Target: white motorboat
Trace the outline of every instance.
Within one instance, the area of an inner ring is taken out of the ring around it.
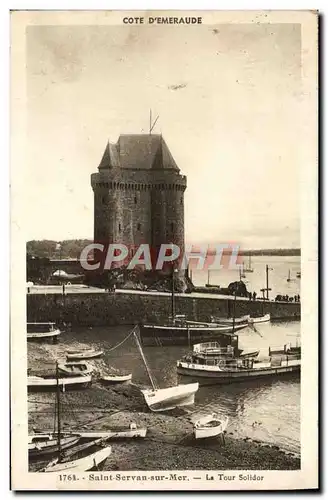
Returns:
[[[60,374],[63,374],[70,377],[72,376],[87,375],[91,375],[93,371],[93,367],[82,361],[69,361],[67,362],[63,362],[58,364],[58,370]]]
[[[105,375],[101,377],[101,382],[105,383],[106,384],[112,384],[121,383],[129,381],[131,381],[132,377],[132,374],[121,375],[117,374],[113,374],[109,375]]]
[[[269,322],[271,318],[270,313],[269,313],[259,317],[250,317],[248,321],[251,324],[267,322]]]
[[[66,356],[67,360],[74,360],[91,359],[100,357],[103,353],[103,351],[101,350],[97,350],[90,348],[88,349],[84,349],[78,350],[80,349],[74,350],[68,350]]]
[[[223,435],[227,427],[229,421],[228,417],[224,418],[219,417],[216,413],[212,413],[203,417],[201,417],[198,421],[194,423],[194,434],[196,439],[202,439],[207,438],[216,437],[220,435]]]
[[[134,335],[136,343],[141,355],[153,389],[146,389],[141,391],[150,410],[155,412],[162,411],[171,410],[177,407],[192,405],[194,402],[195,394],[199,387],[199,383],[183,384],[177,386],[160,389],[157,385],[155,380],[150,370],[137,334],[136,335],[137,326],[134,329]]]
[[[54,341],[56,341],[58,337],[61,333],[60,329],[56,328],[55,323],[49,322],[27,322],[27,340],[32,341],[52,339]]]

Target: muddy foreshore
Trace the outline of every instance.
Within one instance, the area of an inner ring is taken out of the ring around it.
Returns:
[[[91,387],[83,390],[71,390],[61,395],[61,410],[62,430],[87,431],[108,429],[112,426],[135,423],[140,427],[147,427],[147,435],[145,439],[111,441],[112,453],[104,466],[104,470],[213,470],[295,470],[300,469],[300,459],[291,453],[287,453],[275,446],[252,440],[246,436],[242,439],[234,437],[234,429],[228,427],[224,443],[218,439],[205,442],[194,439],[191,415],[187,409],[179,409],[166,414],[157,414],[149,411],[138,387],[133,384],[122,384],[105,388],[95,381]],[[36,430],[51,431],[54,427],[55,393],[51,392],[28,393],[29,423],[29,432]],[[54,360],[47,357],[48,350],[42,346],[34,345],[28,349],[28,366],[32,372],[40,372],[47,362],[49,367]]]

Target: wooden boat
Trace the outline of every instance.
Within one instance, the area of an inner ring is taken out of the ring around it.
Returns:
[[[59,448],[58,447],[58,438],[52,434],[36,434],[29,436],[28,449],[30,459],[31,458],[40,458],[47,455],[57,453]],[[66,436],[60,437],[60,449],[64,450],[75,445],[79,440],[81,436],[71,436]]]
[[[71,350],[67,351],[67,352],[66,356],[67,360],[74,360],[91,359],[100,357],[103,353],[103,351],[101,350],[97,350],[90,348],[91,349]]]
[[[60,461],[57,459],[53,461],[47,465],[43,472],[49,473],[68,472],[81,472],[94,470],[98,470],[99,466],[104,463],[111,453],[111,446],[107,446],[91,454],[81,458],[71,461]]]
[[[259,323],[268,322],[271,320],[271,316],[270,313],[257,317],[250,317],[248,321],[250,323],[248,324],[252,324]]]
[[[56,327],[55,323],[49,322],[41,323],[43,322],[36,322],[32,323],[28,322],[27,325],[27,341],[33,341],[52,340],[53,342],[57,341],[58,337],[62,332]]]
[[[132,374],[123,375],[113,374],[112,375],[108,375],[104,376],[101,377],[101,382],[107,384],[112,384],[121,383],[129,381],[131,381],[132,377]]]
[[[63,391],[74,386],[84,387],[91,384],[92,380],[92,375],[80,375],[82,376],[59,378],[57,382],[56,378],[51,378],[35,376],[28,376],[28,381],[27,385],[29,390],[46,389],[56,389],[57,384]]]
[[[138,337],[136,333],[137,329],[135,326],[134,333],[134,337],[142,358],[152,386],[152,389],[146,389],[141,391],[150,410],[155,412],[171,410],[175,408],[194,404],[195,393],[196,393],[199,387],[199,383],[177,385],[177,386],[160,389],[157,384],[151,372]]]
[[[222,325],[229,325],[232,327],[234,323],[236,325],[234,326],[242,325],[247,326],[248,323],[250,318],[250,315],[244,315],[244,316],[237,318],[227,318],[213,317],[212,315],[212,322]]]
[[[71,362],[67,362],[59,363],[58,366],[58,370],[60,374],[63,374],[69,377],[83,375],[91,375],[93,371],[93,367],[92,367],[85,362],[73,361]]]
[[[98,471],[99,466],[106,460],[111,453],[111,446],[102,447],[98,449],[103,443],[103,439],[97,439],[90,443],[84,443],[68,454],[69,458],[64,454],[61,445],[61,417],[59,373],[58,362],[56,362],[56,375],[57,389],[56,393],[57,395],[56,401],[57,411],[56,413],[57,417],[57,434],[58,450],[57,448],[58,457],[51,461],[42,471],[48,473],[57,473],[62,471],[69,472],[82,472],[97,469]],[[81,452],[91,447],[97,448],[93,453],[81,456]],[[74,455],[77,458],[74,460],[70,460]]]
[[[125,426],[113,426],[107,431],[99,431],[81,432],[80,435],[82,439],[87,438],[118,439],[143,438],[147,435],[147,427],[137,427],[137,424],[131,423],[129,427]]]
[[[196,422],[194,424],[194,434],[196,439],[202,439],[207,438],[216,437],[223,434],[227,427],[229,421],[228,417],[224,418],[219,417],[215,412],[206,416],[202,417]]]
[[[256,362],[254,359],[240,358],[228,359],[220,356],[216,358],[196,355],[195,356],[183,358],[177,361],[177,373],[181,375],[193,377],[202,380],[207,383],[229,383],[254,379],[264,377],[270,377],[280,375],[289,374],[293,372],[300,372],[302,360],[287,356],[275,359],[271,359],[267,362],[263,361]]]

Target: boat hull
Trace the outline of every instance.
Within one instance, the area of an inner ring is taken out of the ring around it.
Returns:
[[[196,439],[204,439],[209,438],[216,437],[223,434],[227,428],[228,422],[228,418],[222,421],[218,419],[215,415],[209,416],[201,419],[194,424],[194,434]],[[212,421],[218,425],[207,425]]]
[[[127,374],[129,375],[115,376],[104,376],[101,378],[101,382],[106,385],[116,384],[118,383],[122,383],[126,382],[131,381],[132,377],[132,374]]]
[[[285,362],[280,366],[274,366],[263,368],[232,370],[218,370],[217,367],[211,366],[200,365],[178,361],[177,364],[177,372],[179,375],[191,377],[196,380],[200,380],[206,383],[217,384],[226,384],[250,380],[254,380],[259,378],[272,377],[300,373],[301,368],[301,364],[300,360],[290,360],[292,361]]]
[[[266,315],[256,318],[255,316],[254,318],[250,317],[248,321],[250,324],[254,324],[268,322],[272,319],[271,318],[270,314],[266,314]]]
[[[57,439],[49,439],[49,441],[38,444],[39,443],[29,443],[29,458],[40,458],[47,455],[52,454],[58,453],[58,446]],[[61,450],[67,449],[73,446],[80,440],[80,436],[75,437],[71,437],[63,438],[62,437],[60,446]]]
[[[98,357],[102,356],[103,352],[104,351],[97,351],[93,352],[87,352],[67,353],[66,358],[70,361],[74,361],[81,360],[98,358]]]
[[[71,388],[78,387],[86,387],[91,384],[92,380],[92,375],[87,375],[85,376],[67,377],[58,379],[58,384],[60,388],[64,391]],[[56,390],[57,386],[57,380],[54,378],[32,377],[28,377],[28,391],[49,390]]]
[[[45,468],[44,472],[48,473],[69,472],[81,472],[88,471],[96,469],[103,463],[104,463],[111,453],[111,445],[92,454],[80,459],[74,461],[52,464]]]
[[[155,391],[151,390],[143,390],[142,392],[148,406],[151,411],[156,412],[171,410],[178,407],[188,406],[194,404],[195,393],[196,393],[199,387],[199,383],[193,383],[191,384],[185,384],[163,389],[159,389]]]
[[[170,345],[183,345],[190,346],[197,343],[209,341],[214,341],[219,339],[221,335],[231,334],[233,329],[231,325],[223,326],[212,326],[209,325],[205,327],[179,327],[155,325],[142,325],[140,328],[140,335],[142,344],[147,346]],[[235,331],[245,328],[247,324],[235,325]]]

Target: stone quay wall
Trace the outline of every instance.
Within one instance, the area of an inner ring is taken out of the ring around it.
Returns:
[[[113,293],[108,292],[98,293],[69,293],[65,295],[57,293],[49,293],[27,294],[27,320],[31,322],[46,322],[51,321],[61,323],[69,323],[76,326],[100,326],[130,324],[145,322],[158,323],[167,319],[171,312],[171,295],[166,293],[140,293],[124,291],[117,291]],[[212,315],[223,317],[231,316],[234,307],[233,298],[214,297],[206,295],[202,296],[190,294],[177,294],[175,298],[176,313],[186,315],[187,319],[198,321],[209,321]],[[301,313],[301,303],[254,301],[236,299],[235,309],[237,317],[246,314],[253,314],[258,315],[270,313],[273,320],[284,320],[300,319]]]

